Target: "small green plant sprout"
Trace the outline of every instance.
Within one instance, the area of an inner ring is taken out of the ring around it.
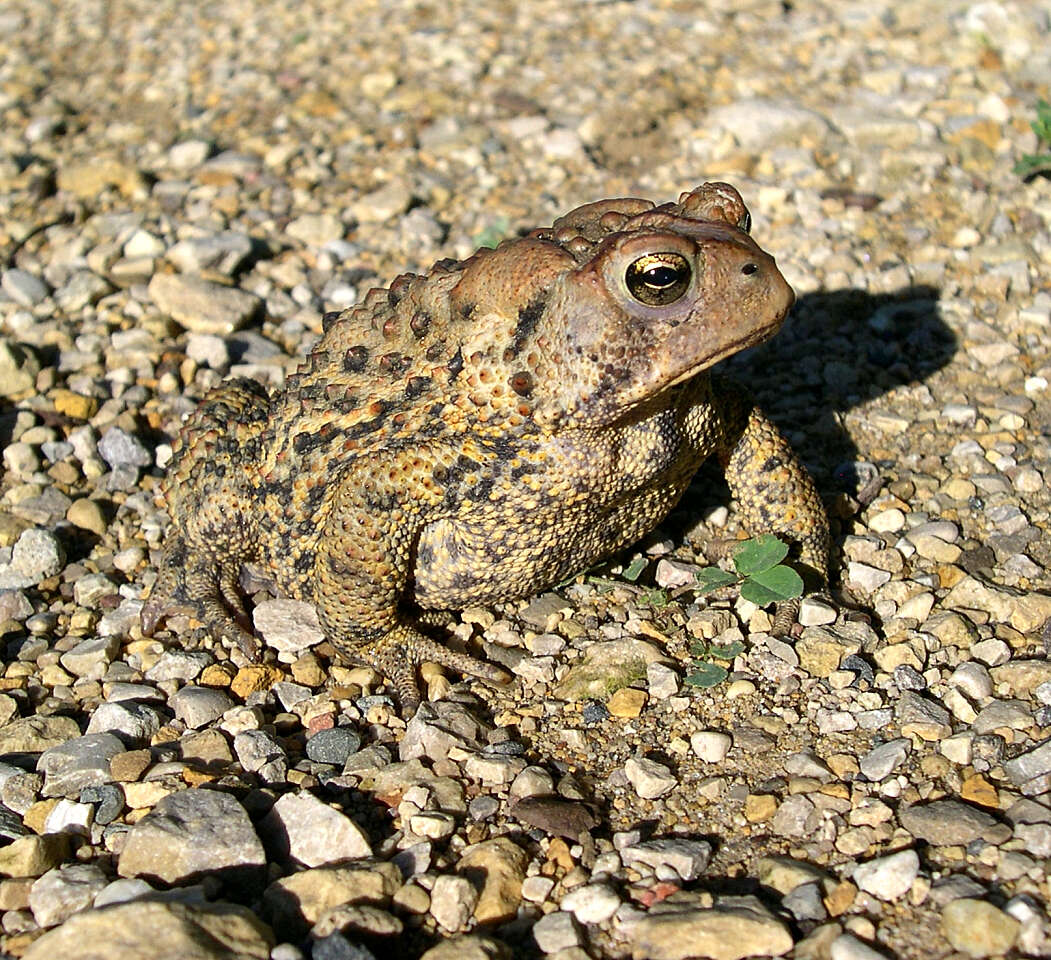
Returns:
[[[698,640],[691,647],[691,653],[695,659],[692,665],[692,672],[685,677],[684,682],[692,686],[707,688],[717,686],[727,678],[729,670],[721,664],[712,661],[719,660],[729,662],[745,650],[744,644],[739,641],[723,644],[712,643],[704,640]]]
[[[667,606],[670,598],[667,591],[659,586],[653,587],[638,587],[638,601],[655,609],[660,609]],[[640,555],[634,557],[621,571],[620,575],[622,579],[634,584],[638,581],[640,576],[649,565],[649,558]]]
[[[705,568],[697,572],[698,590],[702,595],[740,584],[740,595],[760,607],[800,597],[803,592],[803,582],[798,573],[782,562],[788,554],[789,547],[773,535],[766,534],[741,542],[733,551],[733,563],[736,573],[727,572],[718,567]]]
[[[789,547],[773,535],[766,535],[743,541],[734,548],[732,560],[736,573],[730,573],[716,566],[703,569],[696,574],[698,592],[703,595],[728,587],[740,585],[740,595],[759,606],[794,599],[803,595],[803,582],[798,573],[782,562],[788,554]],[[692,672],[685,677],[685,682],[695,687],[710,688],[722,683],[728,676],[728,669],[716,661],[730,662],[746,648],[739,640],[728,644],[718,644],[700,640],[691,646],[691,653],[695,658]]]
[[[1024,178],[1028,178],[1043,173],[1051,173],[1051,150],[1045,150],[1039,153],[1023,155],[1020,161],[1013,168],[1014,173]],[[1051,146],[1051,104],[1044,100],[1039,100],[1036,106],[1037,119],[1031,122],[1030,126],[1037,138],[1038,145],[1043,144]]]
[[[648,564],[648,559],[643,556],[635,556],[621,572],[621,577],[633,583],[637,581],[639,577]]]

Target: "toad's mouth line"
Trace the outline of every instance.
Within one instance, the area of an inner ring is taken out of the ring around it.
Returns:
[[[728,357],[766,341],[772,337],[780,330],[787,312],[770,323],[726,344],[722,349],[689,368],[673,380],[669,382],[668,387],[673,387],[691,379],[699,373],[714,366],[722,360]]]

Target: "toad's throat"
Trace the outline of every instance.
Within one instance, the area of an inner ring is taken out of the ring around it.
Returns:
[[[767,325],[755,328],[738,338],[724,342],[720,349],[708,355],[702,360],[688,368],[668,382],[667,387],[673,387],[691,379],[698,374],[714,366],[725,358],[762,343],[771,338],[780,330],[784,319],[784,313]]]

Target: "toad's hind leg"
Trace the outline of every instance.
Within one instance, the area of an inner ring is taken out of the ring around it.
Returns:
[[[511,678],[501,668],[464,653],[451,650],[417,630],[411,624],[398,623],[379,640],[369,646],[345,652],[349,659],[361,661],[383,672],[394,688],[404,716],[412,717],[421,702],[417,674],[419,664],[428,661],[443,666],[465,675],[478,677],[493,683],[504,684]],[[344,653],[340,644],[335,645]]]
[[[244,467],[258,449],[259,437],[268,422],[270,407],[267,391],[258,382],[238,378],[216,387],[187,419],[173,443],[173,463],[158,495],[173,523],[155,587],[142,613],[143,632],[152,633],[159,621],[181,603],[193,605],[212,633],[236,646],[249,659],[259,659],[260,645],[250,632],[251,622],[238,586],[242,564],[256,558],[260,548],[255,505]]]
[[[396,691],[404,715],[411,716],[421,701],[415,672],[422,661],[431,661],[464,674],[503,684],[510,679],[502,669],[464,653],[451,650],[423,633],[403,608],[421,523],[417,508],[403,509],[396,500],[398,494],[382,489],[379,479],[382,472],[363,460],[342,481],[321,534],[311,583],[324,634],[344,659],[369,665],[385,674]]]

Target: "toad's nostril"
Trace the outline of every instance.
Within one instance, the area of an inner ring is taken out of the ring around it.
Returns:
[[[745,264],[742,268],[741,272],[745,275],[752,275],[758,271],[758,265],[754,262],[750,262]]]

